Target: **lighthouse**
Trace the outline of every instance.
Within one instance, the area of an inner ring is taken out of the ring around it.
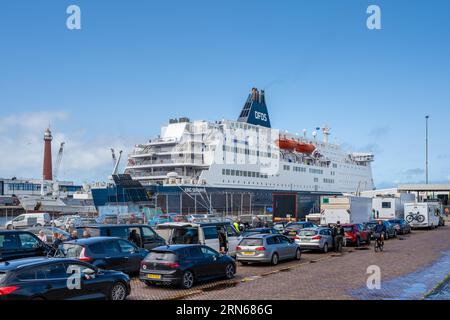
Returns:
[[[45,180],[49,181],[53,180],[52,167],[52,156],[51,145],[53,137],[49,128],[47,128],[44,134],[44,153],[43,174],[43,180]]]

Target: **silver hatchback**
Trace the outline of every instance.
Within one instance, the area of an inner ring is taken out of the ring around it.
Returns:
[[[283,235],[263,234],[254,234],[241,240],[236,251],[236,260],[244,265],[250,263],[270,263],[273,265],[277,265],[282,260],[294,259],[299,260],[301,259],[301,251],[300,246],[293,241]]]
[[[331,231],[329,228],[321,227],[311,228],[301,230],[295,238],[295,242],[300,246],[302,250],[320,250],[327,254],[329,249],[333,248],[333,240]]]

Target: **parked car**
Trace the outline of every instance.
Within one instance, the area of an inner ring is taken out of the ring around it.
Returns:
[[[301,260],[301,249],[299,245],[292,240],[282,235],[262,234],[258,234],[242,239],[237,248],[236,256],[236,260],[244,265],[252,262],[263,263],[270,263],[273,265],[277,265],[281,260],[294,259]]]
[[[362,243],[369,245],[371,241],[371,232],[367,230],[368,229],[361,224],[345,224],[341,226],[344,228],[346,245],[353,245],[359,248]]]
[[[46,226],[42,227],[35,227],[27,229],[25,230],[32,233],[37,236],[38,236],[40,231],[43,231],[46,237],[46,241],[43,241],[48,244],[52,244],[55,240],[53,236],[56,233],[62,235],[63,239],[62,240],[64,241],[70,238],[70,233],[64,230],[60,229],[56,227],[49,226]]]
[[[397,234],[402,234],[402,235],[411,233],[411,227],[409,223],[406,220],[402,219],[393,219],[388,221],[390,223],[395,226],[394,227],[396,230]]]
[[[162,215],[157,215],[151,218],[148,222],[149,225],[153,227],[160,224],[164,223],[171,222],[173,221],[173,217],[167,214],[160,214]]]
[[[134,243],[139,247],[149,250],[162,245],[166,244],[165,240],[156,233],[150,226],[144,224],[126,225],[128,224],[120,225],[103,225],[96,224],[92,225],[88,225],[83,227],[78,227],[77,230],[79,235],[82,235],[85,230],[93,237],[103,236],[106,237],[118,237],[126,240],[130,240]],[[137,235],[132,238],[132,234],[134,231]]]
[[[98,222],[96,218],[84,217],[74,216],[76,217],[69,218],[66,223],[66,229],[67,231],[71,231],[80,228],[93,224],[97,224]]]
[[[282,234],[283,233],[285,228],[288,223],[289,222],[275,222],[273,228],[275,229],[280,233]]]
[[[319,227],[315,228],[308,228],[300,230],[298,234],[294,238],[295,242],[299,245],[302,250],[320,250],[326,253],[333,248],[333,243],[334,243],[331,231],[329,228],[323,227]]]
[[[276,229],[272,228],[256,228],[254,229],[248,229],[242,232],[239,237],[239,241],[246,237],[256,234],[279,234],[279,233]]]
[[[207,219],[208,217],[208,215],[206,214],[192,214],[188,215],[187,219],[189,220],[187,221],[192,223],[197,221],[198,220]]]
[[[220,278],[233,278],[236,272],[236,266],[235,262],[230,256],[221,254],[207,246],[203,245],[173,245],[155,248],[150,252],[141,264],[140,276],[140,280],[149,286],[158,283],[175,284],[187,289],[191,288],[196,282]]]
[[[0,262],[3,261],[32,257],[41,256],[47,256],[48,253],[51,252],[51,247],[43,242],[33,234],[29,232],[25,231],[15,231],[0,231]]]
[[[76,215],[63,215],[58,218],[51,221],[51,225],[58,228],[65,229],[67,230],[67,226],[70,219],[80,218]]]
[[[136,273],[139,271],[141,262],[148,253],[148,250],[139,248],[132,243],[124,239],[108,237],[95,237],[93,238],[89,238],[66,242],[62,246],[61,250],[64,257],[68,258],[77,259],[81,261],[87,262],[101,269],[114,270],[121,271],[127,273]]]
[[[386,229],[385,240],[387,240],[391,238],[395,238],[397,236],[397,232],[393,224],[392,224],[385,220],[383,220],[383,224],[385,225]],[[374,229],[378,222],[377,220],[373,220],[375,221],[371,221],[365,224],[365,227],[371,231],[371,236],[373,240],[374,237]]]
[[[236,248],[239,242],[239,234],[230,222],[216,222],[194,223],[179,223],[173,222],[171,223],[167,223],[161,224],[156,227],[156,232],[167,241],[168,244],[200,244],[208,246],[217,251],[220,251],[219,234],[219,229],[224,228],[226,232],[226,236],[228,243],[228,254],[234,256],[236,253]]]
[[[13,219],[9,221],[5,224],[5,229],[9,230],[20,229],[24,229],[35,226],[42,226],[49,225],[51,221],[51,216],[47,213],[25,213],[27,214],[22,214]]]
[[[307,222],[303,221],[301,222],[292,222],[287,224],[284,230],[283,234],[288,237],[292,239],[294,239],[298,234],[300,230],[307,228],[312,228],[317,227],[311,222]]]
[[[109,271],[101,270],[87,263],[71,259],[45,258],[35,258],[21,259],[0,263],[0,300],[87,300],[96,299],[125,300],[131,291],[130,280],[126,274],[116,271]],[[69,288],[68,283],[75,273],[80,275],[80,288]]]

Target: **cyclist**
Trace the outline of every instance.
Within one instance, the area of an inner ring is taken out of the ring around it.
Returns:
[[[374,236],[377,241],[380,241],[380,244],[384,245],[384,239],[386,231],[386,227],[383,222],[382,220],[378,220],[378,224],[375,226],[374,231]]]

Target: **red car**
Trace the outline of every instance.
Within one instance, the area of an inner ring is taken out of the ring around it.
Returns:
[[[371,240],[371,236],[370,231],[366,230],[362,224],[344,224],[343,227],[345,232],[345,236],[347,245],[349,244],[354,245],[358,247],[363,243],[369,245]]]

